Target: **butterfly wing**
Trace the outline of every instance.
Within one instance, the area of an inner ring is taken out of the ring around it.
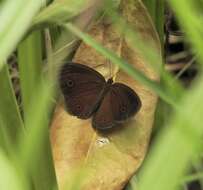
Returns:
[[[112,108],[114,115],[114,117],[117,122],[121,122],[133,116],[138,112],[141,107],[141,101],[139,97],[134,90],[127,86],[121,83],[114,83],[111,90]],[[113,100],[115,99],[116,101]]]
[[[115,122],[112,108],[111,99],[111,93],[109,92],[107,92],[104,97],[98,109],[93,116],[92,120],[92,124],[93,128],[101,130],[103,129],[107,129],[112,128],[115,124]]]
[[[63,64],[59,77],[59,84],[65,100],[65,104],[67,108],[67,110],[70,114],[79,117],[77,118],[85,119],[89,118],[97,107],[98,104],[102,96],[105,84],[106,84],[104,77],[99,73],[93,69],[84,65],[79,64],[75,63],[68,63],[64,65]]]
[[[117,83],[113,84],[105,95],[97,111],[93,117],[92,124],[94,128],[99,129],[106,129],[114,127],[117,124],[123,122],[129,118],[135,115],[139,110],[141,106],[141,101],[138,95],[129,87],[121,83]]]

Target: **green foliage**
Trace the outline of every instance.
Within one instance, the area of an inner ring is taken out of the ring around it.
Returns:
[[[45,0],[32,0],[28,1],[24,0],[16,0],[15,2],[7,0],[1,5],[1,18],[2,22],[0,24],[0,42],[1,40],[0,47],[1,50],[0,55],[0,69],[2,68],[3,62],[4,61],[6,60],[9,55],[15,48],[17,44],[25,33],[28,28],[30,25],[30,23],[34,16],[45,3]]]
[[[162,46],[164,45],[164,26],[163,28],[164,24],[164,4],[165,6],[164,0],[154,0],[156,1],[143,0],[143,2],[148,10],[154,23],[160,38]]]
[[[103,55],[108,58],[115,64],[116,64],[130,75],[136,80],[142,82],[142,84],[146,85],[147,86],[155,92],[162,98],[167,102],[175,107],[176,107],[176,104],[172,97],[165,93],[164,88],[163,88],[157,83],[151,80],[144,75],[144,74],[137,70],[133,68],[133,66],[129,64],[124,60],[123,59],[118,57],[116,54],[109,50],[104,48],[93,39],[89,36],[83,33],[71,24],[64,25],[64,27],[68,29],[81,38],[88,44],[92,46],[99,52]]]
[[[190,165],[201,153],[203,127],[202,123],[203,107],[202,103],[203,91],[203,78],[201,74],[194,84],[192,89],[184,92],[182,88],[168,73],[163,72],[162,76],[163,82],[161,85],[149,79],[142,73],[134,69],[124,60],[115,55],[115,53],[103,47],[73,24],[65,22],[74,20],[76,16],[89,7],[84,1],[79,1],[75,4],[76,1],[66,1],[60,4],[58,0],[50,3],[48,7],[39,11],[46,3],[46,1],[38,0],[15,0],[15,2],[7,0],[1,3],[0,44],[0,143],[0,166],[1,170],[0,183],[0,189],[24,190],[33,189],[43,190],[52,189],[57,189],[57,185],[50,147],[48,128],[54,104],[52,100],[55,94],[53,86],[56,79],[48,76],[50,66],[46,72],[44,61],[48,56],[47,51],[43,51],[45,39],[41,32],[45,27],[50,26],[57,25],[67,30],[83,40],[94,48],[104,56],[120,67],[135,79],[150,88],[166,102],[171,105],[172,113],[170,120],[164,122],[167,127],[159,132],[153,144],[149,155],[140,173],[138,182],[139,189],[143,190],[176,189],[182,183],[186,172]],[[186,34],[187,39],[198,56],[199,64],[203,63],[203,47],[202,32],[203,34],[202,21],[198,18],[202,17],[201,8],[203,3],[190,0],[171,0],[170,3],[176,14]],[[16,49],[16,45],[18,54],[18,62],[20,73],[20,84],[22,96],[22,109],[21,111],[15,98],[6,62],[10,53]],[[151,15],[162,42],[164,38],[163,33],[163,1],[144,1]],[[137,46],[142,52],[146,59],[150,62],[158,61],[156,53],[140,40],[130,25],[126,30],[128,36]],[[116,20],[116,14],[112,10],[111,19],[117,23],[121,28],[126,27],[124,18]],[[61,37],[59,32],[56,42],[51,43],[51,49],[57,47]],[[194,176],[185,177],[185,181],[201,178],[202,174]],[[68,42],[72,43],[77,38],[69,34]],[[59,59],[53,56],[54,60],[63,60],[68,54]],[[41,31],[29,32],[39,28],[40,25]],[[51,28],[51,38],[55,29]],[[72,45],[68,50],[72,52]],[[55,72],[52,76],[56,76]],[[57,64],[56,61],[52,64]]]
[[[19,134],[21,134],[24,130],[24,128],[22,120],[19,109],[17,105],[17,104],[10,79],[8,70],[8,66],[5,64],[1,70],[0,73],[0,88],[1,86],[0,95],[0,117],[1,145],[6,145],[10,144],[11,146],[15,146],[17,142],[17,138]],[[5,149],[6,151],[10,149]]]
[[[33,91],[37,86],[42,76],[42,48],[41,33],[39,32],[34,32],[31,34],[19,44],[18,51],[18,61],[21,86],[22,101],[24,113],[24,117],[26,115],[33,97],[35,97],[35,91]]]

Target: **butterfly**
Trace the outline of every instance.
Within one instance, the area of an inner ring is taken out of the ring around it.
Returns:
[[[65,105],[68,113],[81,119],[87,119],[92,117],[92,127],[98,130],[103,130],[115,127],[120,123],[124,122],[129,118],[133,116],[138,112],[141,107],[141,101],[139,97],[134,90],[124,84],[120,83],[113,83],[112,77],[106,81],[104,77],[100,73],[93,69],[87,66],[78,63],[68,62],[61,67],[59,74],[59,85],[65,100]]]

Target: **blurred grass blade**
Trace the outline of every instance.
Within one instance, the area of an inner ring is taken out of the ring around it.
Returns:
[[[54,2],[40,12],[34,19],[32,25],[33,28],[41,25],[44,26],[44,24],[55,23],[56,21],[60,21],[62,22],[72,18],[76,15],[76,12],[71,10],[67,3],[63,2],[60,3],[55,1],[56,2]],[[71,5],[75,5],[74,3]]]
[[[163,52],[162,50],[163,53],[164,49],[164,34],[165,36],[164,31],[165,15],[164,16],[165,5],[165,1],[163,0],[157,0],[156,3],[155,8],[156,6],[156,10],[155,12],[156,16],[155,20],[154,20],[157,31],[158,32],[162,47]]]
[[[77,2],[74,0],[68,0],[63,1],[55,1],[52,3],[47,7],[40,12],[34,19],[32,23],[32,28],[38,27],[40,26],[44,27],[44,25],[49,24],[54,24],[58,22],[66,22],[71,19],[78,15],[82,12],[89,8],[92,4],[90,2],[90,5],[87,1],[81,0],[77,0]]]
[[[182,181],[184,184],[187,183],[193,182],[198,180],[202,180],[203,178],[203,172],[197,172],[197,173],[189,175],[184,177]]]
[[[20,44],[18,50],[19,60],[20,82],[21,80],[22,97],[24,112],[25,127],[27,130],[26,136],[21,139],[21,145],[20,149],[22,153],[22,163],[26,169],[30,172],[33,179],[33,184],[36,189],[41,190],[51,189],[56,186],[56,179],[53,164],[50,144],[49,139],[48,124],[49,126],[50,108],[52,91],[49,86],[47,86],[43,83],[42,74],[42,49],[41,32],[35,32],[30,35]]]
[[[126,19],[128,13],[129,15],[128,10],[129,12],[137,8],[137,12],[136,16],[142,16],[142,12],[140,11],[146,11],[146,9],[144,9],[144,5],[140,2],[129,0],[121,0],[122,4],[119,6],[125,6],[125,9],[123,9],[122,13],[118,13],[113,7],[112,2],[111,4],[108,0],[107,3],[107,11],[108,15],[119,31],[120,33],[124,35],[129,42],[129,43],[135,50],[139,49],[140,52],[141,50],[141,54],[146,61],[147,64],[152,68],[159,74],[161,73],[162,69],[162,59],[160,59],[160,51],[159,38],[158,36],[155,28],[153,22],[149,22],[150,24],[151,31],[150,31],[146,34],[154,38],[152,39],[154,40],[147,40],[143,38],[139,32],[145,26],[144,20],[138,19],[137,18],[131,19]],[[145,13],[148,17],[149,20],[152,21],[150,18],[149,14]],[[136,26],[136,22],[140,24]],[[126,6],[126,2],[128,3]],[[156,42],[156,47],[155,45]]]
[[[27,135],[21,138],[20,145],[20,156],[22,164],[23,162],[24,167],[29,169],[33,177],[35,189],[42,190],[53,189],[57,189],[56,177],[55,174],[52,157],[49,139],[49,131],[48,127],[50,118],[50,112],[52,104],[51,98],[53,93],[53,89],[51,87],[51,81],[39,82],[38,86],[34,89],[36,92],[35,97],[31,100],[29,110],[27,110],[27,116],[25,119],[25,124],[27,131]]]
[[[79,41],[75,35],[70,32],[68,32],[58,25],[57,27],[51,28],[50,29],[52,40],[54,54],[53,57],[53,61],[58,68],[61,62],[62,63],[66,57],[67,58],[72,53],[78,44]],[[94,19],[98,13],[102,6],[102,0],[91,0],[87,6],[89,7],[83,11],[83,12],[73,19],[73,23],[78,27],[85,30],[88,26]]]
[[[141,52],[142,55],[148,65],[148,66],[153,68],[155,72],[158,72],[158,74],[161,74],[162,83],[161,85],[164,90],[166,93],[177,101],[182,97],[184,90],[182,86],[179,82],[178,80],[174,80],[170,74],[163,69],[162,59],[160,59],[160,56],[156,49],[152,43],[145,40],[143,41],[141,37],[138,33],[139,28],[136,28],[135,23],[140,21],[134,21],[126,22],[128,21],[124,19],[128,13],[126,12],[123,13],[123,17],[115,11],[110,3],[108,1],[108,14],[109,16],[115,24],[118,30],[122,33],[124,33],[126,38],[129,42],[132,47],[137,51]],[[128,8],[133,10],[137,5],[137,1],[129,1]],[[141,26],[144,23],[140,23]],[[144,8],[143,11],[145,10]]]
[[[149,156],[149,159],[146,163],[141,174],[139,190],[144,190],[148,189],[153,190],[161,189],[168,190],[172,190],[177,188],[177,186],[181,184],[182,175],[185,173],[188,168],[191,161],[199,155],[201,154],[202,148],[202,144],[203,126],[202,124],[203,106],[199,104],[203,96],[203,79],[201,78],[196,86],[192,91],[188,92],[187,96],[182,104],[182,109],[177,112],[169,126],[162,131],[159,135]],[[159,180],[157,180],[157,176],[159,176]]]
[[[0,175],[0,189],[3,190],[28,190],[27,186],[24,180],[20,177],[23,177],[20,175],[19,174],[16,169],[12,162],[4,155],[1,149],[0,150],[0,166],[1,170]]]
[[[203,2],[202,4],[200,3],[201,1],[181,0],[175,1],[177,0],[170,0],[169,2],[173,9],[176,14],[178,21],[179,19],[180,26],[184,27],[183,28],[183,30],[186,34],[187,38],[187,40],[191,42],[193,46],[192,47],[195,51],[197,54],[200,61],[198,62],[201,64],[203,64],[203,55],[202,51],[203,47],[203,41],[202,36],[203,32],[202,23],[202,14]],[[190,13],[191,14],[186,14],[186,13]]]
[[[33,97],[35,97],[35,91],[36,87],[41,80],[42,74],[42,49],[41,32],[34,32],[28,36],[24,41],[22,41],[18,47],[18,60],[20,79],[21,89],[24,117],[26,117],[27,111],[29,108],[31,100],[33,100]]]
[[[89,45],[90,45],[96,49],[96,50],[109,59],[115,64],[116,64],[120,67],[126,72],[130,75],[136,80],[140,82],[148,87],[156,93],[167,102],[175,107],[177,106],[176,102],[175,101],[171,96],[167,94],[163,88],[157,83],[151,80],[144,75],[144,74],[137,70],[129,64],[123,59],[118,57],[114,52],[103,47],[88,35],[82,32],[77,28],[71,24],[62,25],[65,26],[63,27],[69,30],[79,37],[86,43]]]
[[[164,7],[165,3],[164,0],[154,0],[156,1],[143,0],[143,2],[147,8],[152,18],[152,20],[153,20],[158,33],[161,41],[162,46],[163,48],[164,38],[164,20],[165,22],[164,17]]]
[[[0,21],[1,19],[0,26],[0,50],[1,48],[0,55],[0,71],[4,60],[5,61],[9,55],[15,48],[17,44],[23,36],[30,25],[31,21],[34,16],[39,10],[46,2],[46,0],[14,0],[16,1],[11,0],[7,0],[2,3],[0,15]]]
[[[0,147],[3,151],[4,150],[5,153],[11,153],[13,152],[11,144],[10,137],[8,137],[8,133],[6,133],[5,129],[6,127],[4,126],[6,126],[3,121],[0,115]]]
[[[149,12],[151,16],[151,17],[155,24],[156,18],[157,20],[156,16],[157,6],[156,8],[157,0],[152,1],[146,0],[142,0]]]
[[[2,130],[4,131],[4,135],[8,137],[8,141],[14,146],[16,145],[18,135],[22,134],[24,130],[24,128],[21,116],[18,107],[11,83],[7,64],[5,64],[0,72],[0,118],[1,122],[0,122]]]

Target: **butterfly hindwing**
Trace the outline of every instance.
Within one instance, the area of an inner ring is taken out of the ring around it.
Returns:
[[[134,90],[127,86],[121,83],[116,83],[112,85],[111,92],[111,97],[112,113],[113,111],[115,121],[120,122],[120,121],[124,121],[129,118],[136,114],[139,110],[141,106],[141,101],[139,97],[135,92]]]
[[[93,128],[101,130],[112,128],[115,124],[115,122],[112,108],[111,101],[111,95],[110,91],[108,91],[103,98],[103,100],[101,102],[99,107],[93,116],[92,120],[92,124]]]
[[[114,127],[117,124],[123,122],[134,115],[138,112],[141,106],[141,102],[139,97],[138,96],[132,89],[125,85],[120,83],[115,83],[110,87],[108,91],[104,96],[104,97],[98,109],[94,115],[93,118],[92,124],[94,128],[103,130],[106,129]]]

